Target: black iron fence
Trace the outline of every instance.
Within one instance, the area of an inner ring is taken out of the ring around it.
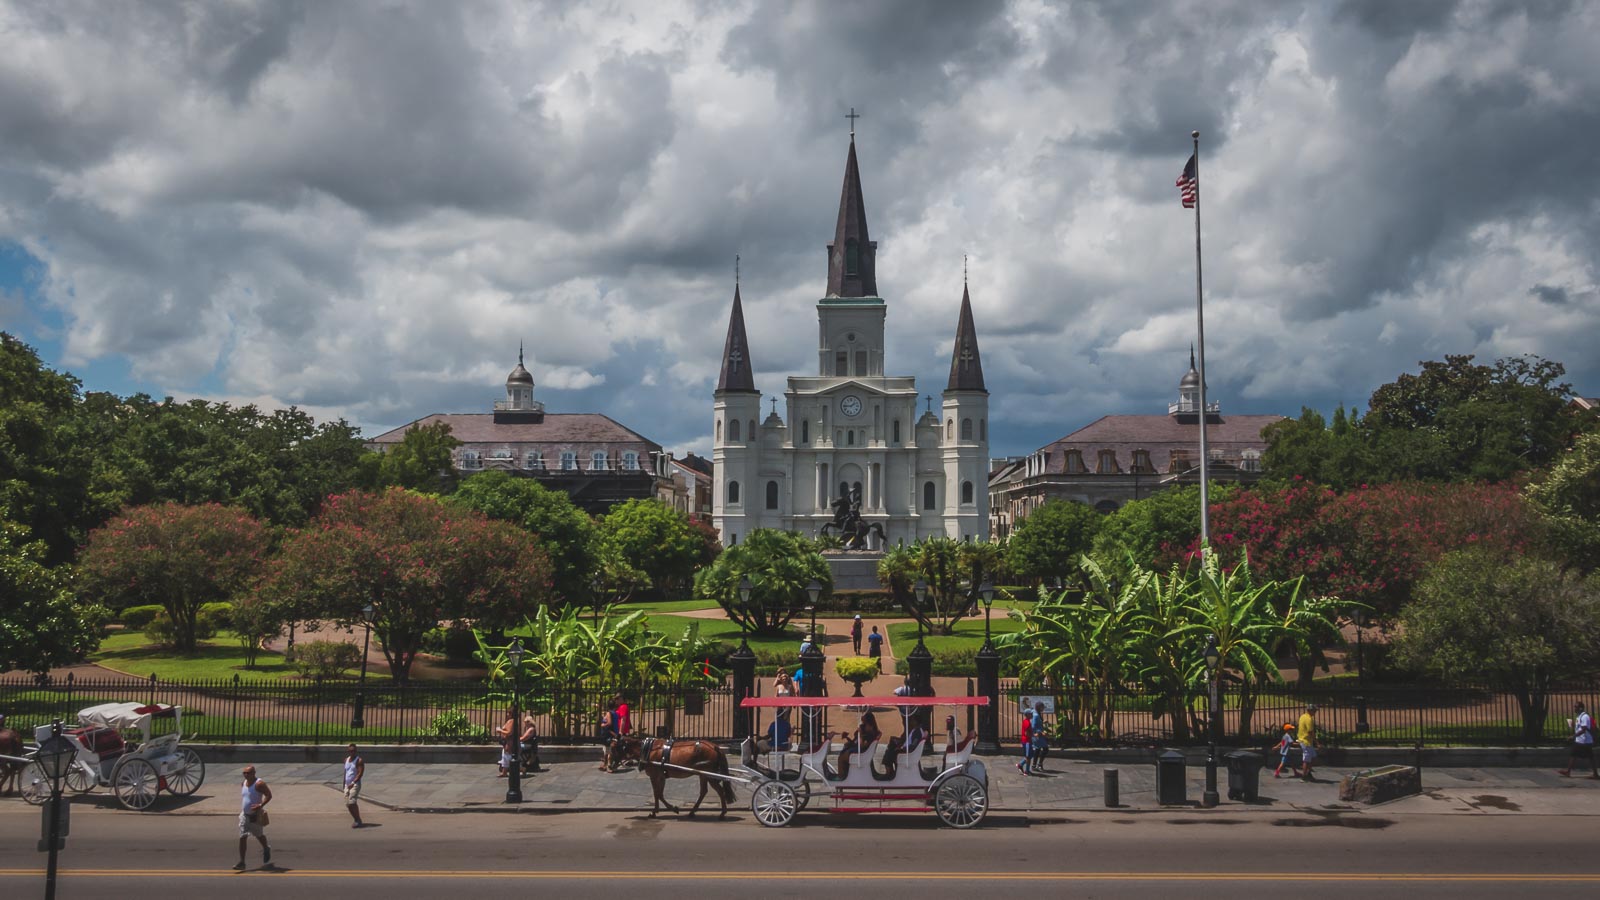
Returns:
[[[508,711],[508,697],[473,681],[413,682],[404,686],[369,680],[364,689],[354,681],[85,679],[70,677],[42,683],[30,678],[0,679],[0,713],[25,734],[57,717],[73,724],[80,709],[106,702],[158,703],[185,707],[182,728],[188,740],[215,743],[486,743]],[[1230,745],[1268,744],[1311,703],[1318,703],[1317,724],[1324,743],[1347,746],[1553,746],[1569,739],[1572,704],[1579,700],[1592,710],[1600,703],[1600,682],[1562,684],[1545,696],[1544,711],[1525,709],[1514,695],[1480,686],[1315,686],[1271,685],[1243,693],[1235,686],[1220,691],[1222,733]],[[1048,717],[1057,745],[1195,745],[1206,740],[1206,699],[1119,691],[1104,695],[1002,681],[999,719],[1002,742],[1014,742],[1019,735],[1022,699],[1051,698],[1056,713]],[[529,692],[540,734],[547,743],[592,742],[602,715],[618,692],[629,702],[636,731],[686,738],[728,740],[734,732],[734,695],[727,684],[707,688],[645,689],[579,685]],[[821,727],[834,731],[853,729],[857,716],[852,710],[827,710]],[[364,694],[363,728],[351,727],[358,694]],[[767,727],[769,715],[752,715],[756,732]],[[973,728],[970,714],[957,717],[965,730]]]
[[[34,726],[59,718],[71,725],[81,709],[105,702],[157,703],[183,706],[182,730],[187,740],[210,743],[488,743],[509,710],[509,695],[489,692],[482,683],[469,681],[393,683],[369,681],[364,688],[351,681],[216,680],[82,679],[70,677],[42,683],[30,678],[0,679],[0,711],[8,715],[8,724],[31,736]],[[690,738],[724,739],[733,733],[732,688],[645,689],[576,685],[527,693],[541,736],[548,742],[585,742],[594,740],[600,718],[618,692],[628,699],[636,731]],[[359,695],[364,695],[362,728],[351,724]]]
[[[1332,746],[1494,746],[1551,746],[1570,740],[1573,703],[1581,701],[1592,711],[1600,697],[1600,682],[1559,684],[1545,696],[1543,706],[1523,706],[1514,694],[1482,686],[1322,686],[1266,685],[1243,691],[1236,685],[1219,690],[1222,735],[1232,745],[1271,743],[1313,703],[1319,707],[1315,717],[1321,741]],[[1149,693],[1118,691],[1104,693],[1022,685],[1016,681],[1002,681],[999,723],[1002,741],[1019,739],[1023,699],[1052,698],[1056,714],[1048,717],[1058,742],[1068,744],[1160,745],[1205,743],[1209,721],[1207,696],[1169,697]]]

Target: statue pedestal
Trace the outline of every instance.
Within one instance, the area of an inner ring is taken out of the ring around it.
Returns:
[[[878,564],[885,554],[880,551],[853,551],[829,550],[822,553],[830,568],[834,591],[880,591],[884,589],[876,576]]]

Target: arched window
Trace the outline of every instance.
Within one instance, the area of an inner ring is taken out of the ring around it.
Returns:
[[[1115,450],[1103,449],[1098,452],[1097,474],[1118,474],[1120,470],[1118,464]]]
[[[954,420],[948,418],[946,428],[946,440],[954,440]]]
[[[461,468],[469,470],[474,470],[482,468],[481,455],[476,451],[468,450],[463,452],[461,457],[462,463]]]
[[[754,441],[756,440],[758,435],[757,428],[757,424],[755,419],[751,419],[748,423],[747,433],[749,440]]]
[[[539,470],[543,469],[543,465],[542,454],[538,451],[528,451],[525,456],[525,468],[532,470]]]
[[[963,418],[961,426],[961,439],[968,441],[973,440],[973,421],[969,418]]]
[[[721,442],[722,438],[722,423],[720,419],[716,423],[716,441]]]
[[[975,494],[973,481],[964,481],[962,485],[961,497],[963,505],[970,505],[975,502],[974,495]]]
[[[732,442],[736,442],[741,440],[741,422],[736,419],[731,419],[728,424],[728,439]]]
[[[636,452],[629,451],[623,454],[623,469],[631,471],[635,471],[639,470],[638,455]]]
[[[729,481],[727,491],[727,502],[731,505],[736,505],[740,503],[740,486],[738,481]]]
[[[922,506],[924,510],[934,510],[937,508],[936,499],[936,487],[934,482],[930,481],[924,483],[923,494],[923,502]]]
[[[894,419],[892,425],[892,439],[893,443],[898,444],[901,442],[901,424],[899,419]]]
[[[561,451],[560,461],[561,470],[566,471],[573,471],[577,469],[576,459],[576,455],[574,451]]]
[[[608,463],[606,451],[594,451],[591,456],[591,471],[603,471],[608,468],[607,461]]]
[[[809,419],[802,419],[801,424],[801,444],[809,444]]]
[[[845,442],[846,446],[854,446],[854,431],[853,430],[847,430],[846,435],[846,440]]]
[[[774,510],[778,509],[778,503],[779,487],[777,481],[767,481],[766,488],[765,508],[769,510]]]

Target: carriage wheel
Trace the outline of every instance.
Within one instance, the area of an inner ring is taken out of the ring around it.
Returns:
[[[752,790],[751,806],[752,812],[761,824],[768,827],[781,827],[786,825],[792,820],[798,809],[798,803],[795,790],[788,785],[778,781],[763,781]]]
[[[51,796],[51,787],[49,779],[41,764],[37,762],[31,762],[25,767],[20,776],[19,790],[22,797],[28,804],[38,806],[43,805]]]
[[[811,789],[808,782],[800,771],[789,769],[779,771],[779,779],[788,784],[794,789],[797,797],[798,809],[802,810],[806,809],[811,798]]]
[[[935,798],[935,811],[942,822],[949,827],[963,829],[977,826],[986,815],[988,799],[986,789],[975,779],[965,774],[955,774],[939,785]]]
[[[150,807],[155,801],[159,787],[159,777],[153,766],[147,760],[135,758],[126,760],[114,770],[112,785],[115,796],[126,808],[142,811]]]
[[[96,778],[84,765],[74,764],[67,774],[65,781],[66,786],[70,791],[80,794],[87,793],[96,786]]]
[[[183,760],[184,764],[182,768],[167,777],[167,789],[176,796],[187,796],[192,794],[202,785],[205,775],[205,766],[196,751],[188,747],[180,747],[177,753]]]

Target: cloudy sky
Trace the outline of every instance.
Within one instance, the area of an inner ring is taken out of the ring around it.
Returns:
[[[433,2],[127,3],[3,0],[0,18],[0,324],[94,389],[298,406],[378,431],[433,412],[487,410],[525,340],[539,395],[552,411],[603,411],[675,450],[709,450],[711,398],[738,254],[758,385],[769,396],[814,365],[815,320],[854,106],[867,204],[891,335],[888,368],[937,392],[947,373],[966,254],[992,405],[992,453],[1021,454],[1110,412],[1165,412],[1195,336],[1193,222],[1173,184],[1201,130],[1209,384],[1226,411],[1289,413],[1353,402],[1423,359],[1535,353],[1564,362],[1580,393],[1599,394],[1600,260],[1600,4],[1448,2],[940,3],[439,3]]]

